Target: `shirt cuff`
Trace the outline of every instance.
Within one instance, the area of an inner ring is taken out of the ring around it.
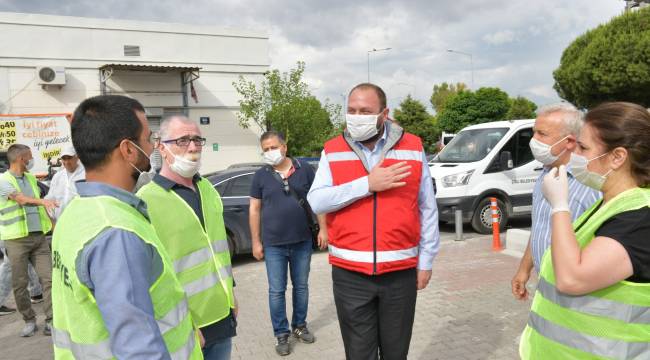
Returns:
[[[431,271],[432,269],[433,261],[435,256],[430,255],[426,254],[420,254],[418,258],[418,262],[417,269],[420,270]]]

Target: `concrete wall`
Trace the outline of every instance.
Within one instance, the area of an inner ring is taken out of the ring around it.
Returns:
[[[201,116],[211,117],[210,125],[202,125],[201,129],[208,140],[202,172],[209,172],[224,168],[233,163],[259,161],[259,128],[241,129],[236,118],[239,97],[231,84],[241,75],[253,80],[260,80],[269,67],[268,38],[264,33],[187,25],[10,13],[0,13],[0,112],[17,114],[72,112],[83,99],[100,94],[99,67],[108,64],[121,64],[200,67],[200,78],[194,82],[198,103],[191,98],[187,86],[189,117],[198,122]],[[165,73],[116,70],[107,82],[107,93],[128,95],[138,99],[146,108],[167,112],[183,111],[181,79],[180,70],[171,70]],[[35,70],[37,66],[62,66],[66,68],[66,85],[61,88],[51,86],[43,88],[38,83]],[[124,56],[124,45],[140,45],[141,56]],[[213,151],[212,143],[219,144],[219,151]]]

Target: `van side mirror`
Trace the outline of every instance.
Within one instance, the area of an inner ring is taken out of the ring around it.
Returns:
[[[502,151],[500,155],[500,166],[502,170],[508,170],[513,168],[514,166],[511,153],[508,151]]]

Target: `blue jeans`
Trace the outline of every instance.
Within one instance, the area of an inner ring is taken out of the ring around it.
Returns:
[[[202,349],[204,360],[230,360],[231,356],[232,342],[232,337],[227,338],[213,344]]]
[[[279,336],[290,333],[289,325],[287,319],[285,293],[287,285],[287,269],[289,267],[292,285],[293,312],[291,324],[292,328],[305,326],[308,308],[308,281],[312,251],[311,240],[293,244],[263,247],[269,287],[269,304],[274,336]]]

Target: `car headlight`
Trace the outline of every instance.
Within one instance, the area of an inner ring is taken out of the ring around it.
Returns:
[[[442,178],[441,180],[444,187],[453,187],[467,185],[472,174],[473,174],[474,170],[470,170],[465,172],[449,175]]]

